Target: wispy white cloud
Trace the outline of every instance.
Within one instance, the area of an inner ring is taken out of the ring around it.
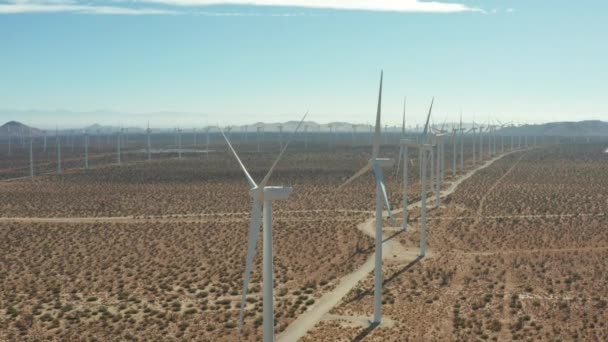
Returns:
[[[117,6],[102,6],[86,4],[80,4],[70,1],[50,0],[52,1],[38,1],[34,2],[26,1],[18,1],[11,3],[0,3],[0,14],[13,14],[36,13],[51,13],[68,12],[85,14],[116,15],[159,15],[178,14],[178,12],[164,9],[148,8],[136,8]]]
[[[196,9],[211,6],[224,5],[260,6],[267,7],[290,7],[314,9],[354,10],[367,11],[443,13],[474,12],[483,12],[483,10],[458,3],[435,1],[409,0],[272,0],[108,0],[104,1],[68,0],[10,0],[6,2],[0,2],[0,14],[41,13],[51,13],[68,12],[84,14],[129,15],[165,15],[188,14],[207,16],[275,16],[286,17],[308,15],[303,13],[268,13],[200,11]]]
[[[178,6],[197,6],[230,5],[265,6],[292,7],[329,9],[376,11],[407,12],[455,13],[458,12],[482,11],[481,9],[467,6],[461,3],[455,3],[436,1],[408,0],[132,0],[136,2],[157,3]]]

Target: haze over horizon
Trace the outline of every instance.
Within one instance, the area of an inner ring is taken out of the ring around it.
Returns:
[[[5,33],[2,38],[3,53],[0,59],[0,122],[15,120],[44,128],[72,125],[76,127],[90,124],[143,126],[148,122],[157,127],[252,123],[296,120],[308,109],[311,120],[321,122],[342,121],[360,123],[370,122],[375,111],[379,72],[384,69],[383,123],[400,124],[404,96],[408,96],[408,124],[421,124],[432,96],[436,97],[435,120],[457,121],[461,108],[464,121],[493,119],[526,123],[604,119],[608,116],[602,84],[608,75],[608,47],[602,43],[608,32],[604,17],[608,4],[599,1],[583,4],[566,1],[541,2],[460,0],[431,2],[413,0],[373,2],[338,0],[326,2],[301,0],[277,1],[92,1],[0,0],[0,29]]]

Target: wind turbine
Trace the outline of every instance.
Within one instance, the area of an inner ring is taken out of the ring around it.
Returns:
[[[68,137],[71,149],[71,152],[74,152],[74,139],[75,141],[74,132],[75,131],[71,130],[70,129]]]
[[[398,175],[402,156],[403,156],[403,212],[402,229],[407,232],[408,216],[408,195],[407,191],[408,187],[408,173],[409,153],[408,149],[410,146],[414,147],[412,141],[406,139],[405,132],[405,125],[406,103],[407,97],[404,97],[404,102],[403,113],[401,138],[399,142],[400,143],[400,147],[397,164],[397,168],[396,175]]]
[[[441,205],[441,198],[440,194],[441,190],[441,186],[443,179],[443,175],[442,177],[443,171],[443,159],[444,161],[443,155],[442,148],[445,135],[442,133],[434,135],[435,141],[433,146],[436,152],[437,158],[436,169],[435,174],[436,178],[435,185],[436,206],[438,209]]]
[[[473,165],[476,165],[476,131],[478,128],[473,120],[473,124],[472,128],[466,133],[472,132],[472,155]]]
[[[480,163],[483,163],[483,131],[485,127],[480,125],[478,128],[479,128],[479,140],[480,138],[479,155]]]
[[[178,127],[177,130],[176,128],[178,147],[177,145],[178,151],[178,159],[182,159],[182,129]]]
[[[283,146],[282,134],[283,132],[283,124],[279,124],[278,126],[279,132],[279,140],[280,150],[282,150]]]
[[[423,144],[407,139],[401,139],[400,142],[401,147],[400,154],[403,153],[403,168],[404,166],[403,175],[403,220],[402,227],[405,232],[407,230],[408,216],[409,218],[408,209],[408,196],[407,192],[408,184],[408,173],[409,153],[409,148],[418,148],[419,152],[420,160],[422,160],[423,149],[425,148]],[[434,101],[433,99],[430,106],[429,112],[427,118],[427,122],[426,127],[428,130],[428,122],[431,114],[432,108]],[[422,185],[424,194],[426,199],[426,179],[425,177]],[[423,205],[426,211],[426,202]],[[424,225],[427,223],[425,221]]]
[[[421,224],[420,253],[419,253],[420,257],[426,257],[426,234],[427,236],[426,227],[427,199],[426,177],[428,170],[428,161],[433,161],[433,148],[427,135],[429,130],[429,121],[431,114],[434,100],[433,98],[429,111],[419,147],[420,155],[419,153],[421,168],[421,218],[420,216]]]
[[[405,140],[406,136],[405,131],[405,123],[406,107],[407,97],[404,97],[403,113],[402,122],[402,127],[400,141],[400,148],[398,156],[396,173],[394,174],[398,175],[401,162],[401,158],[404,151],[404,148],[408,148],[401,143],[401,140]],[[404,165],[405,169],[406,165]]]
[[[209,154],[210,136],[210,131],[211,127],[207,126],[205,129],[206,137],[206,151],[207,157]]]
[[[257,125],[257,151],[258,153],[261,152],[261,132],[263,128],[263,126],[261,125]]]
[[[32,135],[31,126],[29,129],[30,140],[29,149],[30,169],[30,178],[33,179],[34,177],[34,167],[33,148],[33,143],[34,139]]]
[[[375,250],[375,272],[374,295],[374,315],[372,324],[381,324],[382,296],[382,251],[383,201],[386,206],[391,224],[395,224],[389,203],[383,176],[382,169],[393,165],[393,160],[386,158],[379,158],[381,134],[381,111],[382,89],[383,73],[381,73],[377,112],[375,130],[372,151],[372,156],[368,164],[355,174],[337,189],[341,189],[370,170],[373,170],[376,181],[376,211]]]
[[[147,158],[149,162],[151,159],[151,131],[150,126],[148,121],[147,130],[146,128],[147,140]]]
[[[455,125],[453,125],[452,130],[452,141],[453,153],[452,157],[453,161],[452,170],[452,179],[456,179],[456,170],[457,150],[457,139],[458,135],[457,134],[458,130]]]
[[[255,183],[226,136],[222,130],[221,132],[228,145],[230,150],[236,159],[250,186],[250,194],[253,200],[248,240],[243,290],[239,315],[238,334],[240,340],[249,283],[258,239],[261,213],[263,208],[263,315],[263,337],[265,342],[274,342],[274,317],[273,294],[273,263],[272,228],[272,201],[287,199],[292,191],[292,187],[284,187],[266,186],[275,168],[288,146],[291,140],[308,114],[306,113],[272,165],[270,169],[259,185]]]
[[[87,131],[85,129],[84,135],[84,139],[85,165],[85,170],[88,170],[89,168],[88,148],[89,142],[89,136]]]
[[[461,173],[464,173],[464,129],[462,125],[462,110],[461,110],[459,127],[460,143],[460,165]]]
[[[57,160],[58,158],[57,167],[57,173],[60,174],[62,173],[61,156],[61,140],[58,134],[58,130],[56,127],[56,136],[57,154]]]
[[[118,165],[121,165],[121,133],[123,129],[124,128],[120,128],[117,132],[117,161]]]
[[[44,136],[43,145],[43,152],[46,153],[47,149],[47,132],[45,129],[43,132]]]
[[[99,150],[101,145],[100,129],[98,127],[96,130],[97,150]]]
[[[10,157],[12,154],[12,143],[10,127],[11,125],[9,124],[11,123],[7,124],[8,143],[8,156]]]

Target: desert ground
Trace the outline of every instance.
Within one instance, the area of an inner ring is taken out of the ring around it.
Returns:
[[[446,196],[441,208],[430,211],[428,225],[429,258],[393,261],[390,254],[384,259],[384,323],[379,326],[370,326],[366,321],[371,317],[373,280],[371,276],[350,292],[345,300],[330,312],[303,340],[308,341],[468,341],[484,340],[505,341],[605,341],[608,337],[608,278],[605,273],[608,254],[608,193],[603,190],[608,180],[606,165],[607,158],[601,145],[582,144],[548,147],[514,153],[498,160],[460,184],[455,192]],[[410,217],[412,223],[409,232],[396,234],[388,229],[384,234],[407,249],[417,249],[419,238],[419,210],[413,208]]]
[[[486,148],[483,162],[472,160],[472,140],[465,141],[465,168],[452,177],[452,146],[446,143],[442,207],[428,212],[428,258],[416,258],[419,239],[419,211],[420,189],[418,152],[410,152],[409,197],[412,204],[409,230],[404,233],[386,223],[385,262],[384,323],[377,327],[367,324],[372,312],[373,279],[368,266],[374,250],[368,223],[374,216],[374,181],[371,173],[341,190],[337,187],[367,162],[371,149],[366,140],[353,145],[348,135],[333,145],[312,139],[307,149],[299,137],[279,164],[269,184],[293,186],[294,191],[288,200],[275,202],[273,222],[276,326],[277,340],[289,340],[290,329],[313,324],[300,336],[303,341],[384,341],[561,340],[602,341],[608,339],[607,270],[608,242],[608,201],[605,144],[541,145],[511,152],[506,141],[503,155],[499,141],[498,156],[490,157]],[[121,165],[116,165],[115,147],[91,140],[91,170],[83,170],[83,152],[78,140],[62,150],[64,174],[56,174],[56,152],[50,138],[46,153],[36,146],[36,177],[29,179],[29,146],[18,147],[0,165],[0,340],[81,340],[120,341],[124,340],[235,341],[251,204],[246,180],[224,144],[215,136],[207,152],[201,135],[198,144],[184,144],[197,153],[185,153],[181,159],[171,152],[155,155],[148,163],[142,136],[125,147]],[[234,137],[234,146],[256,182],[262,179],[278,153],[279,144],[269,135],[257,153],[256,141]],[[243,333],[244,341],[261,341],[261,244],[259,240]],[[385,171],[390,202],[397,214],[397,225],[401,224],[401,176],[395,168]],[[389,141],[380,154],[396,159],[399,148]],[[325,311],[329,295],[344,295]],[[173,142],[169,136],[156,143],[170,150]]]

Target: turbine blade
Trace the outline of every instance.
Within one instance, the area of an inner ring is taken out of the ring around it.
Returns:
[[[434,102],[434,98],[433,96],[432,100],[427,117],[425,127],[423,133],[423,141],[425,141],[427,137],[429,125],[430,116],[431,116],[433,106]]]
[[[401,144],[398,157],[396,173],[395,172],[396,176],[398,176],[400,168],[401,160],[403,152],[403,147]]]
[[[462,132],[462,110],[461,108],[460,115],[460,124],[459,128]]]
[[[236,158],[239,165],[244,173],[246,177],[250,187],[253,188],[257,187],[256,183],[255,182],[250,175],[236,152],[228,139],[221,128],[218,126],[222,135],[227,143],[232,153],[235,157]]]
[[[406,105],[407,97],[404,97],[403,115],[402,124],[402,136],[406,137],[405,136],[405,121],[406,109]]]
[[[261,213],[261,205],[257,197],[254,196],[249,229],[247,253],[246,258],[243,289],[239,315],[238,336],[240,338],[242,330],[244,317],[244,312],[249,283],[253,266],[253,258],[255,257],[260,225]]]
[[[384,183],[383,174],[381,169],[377,164],[377,163],[372,161],[372,163],[371,163],[375,176],[377,184],[380,187],[385,205],[387,209],[388,214],[391,225],[395,224],[387,194],[386,187]]]
[[[301,126],[308,114],[308,110],[302,118],[298,124],[295,130],[291,135],[278,156],[275,160],[268,172],[260,184],[259,187],[258,191],[263,191],[263,189],[266,185],[272,174],[276,166],[289,145]]]
[[[383,75],[383,71],[381,71],[381,75],[380,82],[378,102],[377,111],[375,130],[373,144],[372,159],[377,158],[380,149],[381,131],[381,107],[382,93]]]
[[[371,165],[369,163],[361,169],[345,182],[337,188],[340,190],[362,175],[364,174],[371,169]]]

